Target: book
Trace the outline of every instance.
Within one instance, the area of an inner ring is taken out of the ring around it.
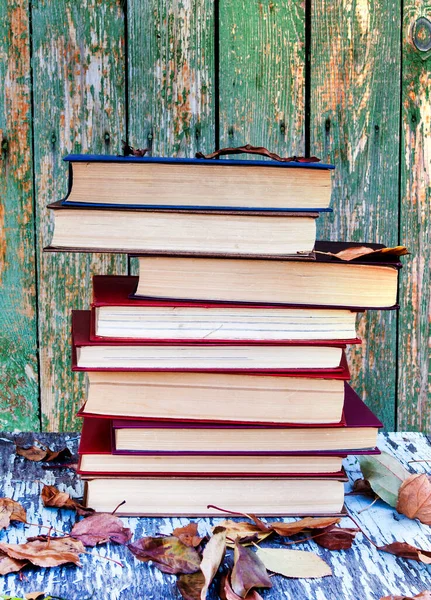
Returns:
[[[180,449],[192,453],[231,453],[242,452],[271,453],[276,452],[333,450],[353,454],[357,451],[376,447],[378,428],[383,425],[347,383],[343,410],[344,424],[332,425],[305,425],[278,427],[252,424],[200,423],[161,422],[144,420],[113,420],[114,448],[113,452],[127,453],[134,452],[152,453],[156,452],[175,453]]]
[[[378,256],[376,260],[371,254],[348,263],[320,252],[336,253],[346,248],[365,244],[319,241],[315,244],[316,260],[301,261],[294,258],[283,260],[274,260],[164,256],[139,256],[139,278],[135,297],[203,301],[294,304],[307,306],[358,309],[395,308],[397,300],[398,269],[402,266],[398,258],[390,255]],[[385,248],[377,244],[366,244],[374,249]]]
[[[72,311],[72,370],[109,369],[115,370],[170,371],[244,371],[248,372],[259,371],[283,372],[288,371],[332,369],[336,372],[342,370],[341,362],[344,345],[336,342],[310,345],[296,341],[292,344],[271,342],[263,342],[245,343],[237,341],[229,344],[218,344],[211,341],[185,344],[176,341],[162,342],[143,342],[139,340],[96,341],[90,339],[90,327],[91,315],[90,311]]]
[[[133,206],[152,208],[198,209],[238,209],[246,211],[257,210],[328,210],[331,192],[331,171],[334,166],[321,163],[282,162],[262,160],[202,160],[178,158],[129,157],[86,155],[67,155],[64,160],[69,163],[69,188],[67,196],[62,202],[66,205]]]
[[[150,211],[142,209],[119,210],[115,208],[71,207],[60,202],[48,205],[54,216],[54,231],[50,246],[44,250],[79,252],[105,252],[126,253],[135,252],[153,254],[176,254],[186,256],[200,255],[217,256],[287,256],[302,252],[306,257],[312,252],[316,237],[316,213],[251,213],[237,213],[228,215],[218,212],[194,212]]]
[[[342,459],[347,455],[321,452],[313,455],[267,455],[186,455],[179,452],[175,455],[152,454],[138,455],[130,455],[112,454],[112,429],[111,420],[100,418],[84,418],[78,453],[79,457],[78,474],[85,477],[93,476],[140,477],[156,476],[195,477],[277,477],[309,475],[318,477],[323,474],[339,479],[343,478]]]
[[[315,308],[281,307],[277,305],[226,304],[130,298],[135,292],[138,282],[138,277],[126,276],[96,276],[93,279],[92,321],[91,339],[134,339],[149,340],[174,339],[179,341],[204,340],[223,342],[239,340],[245,341],[334,340],[347,344],[360,343],[355,331],[356,312],[350,310]]]
[[[341,423],[345,392],[344,381],[350,377],[344,355],[342,364],[343,370],[334,377],[333,373],[314,373],[314,377],[285,376],[279,373],[258,374],[242,373],[213,373],[183,372],[87,371],[87,399],[85,405],[80,411],[80,416],[97,416],[142,419],[247,423]]]
[[[319,477],[284,478],[198,478],[194,477],[140,478],[90,478],[86,481],[84,503],[98,512],[111,512],[121,504],[115,514],[119,515],[156,517],[179,516],[222,516],[223,512],[210,506],[222,507],[230,511],[272,516],[339,514],[342,510],[344,501],[344,486],[343,481],[323,476]]]

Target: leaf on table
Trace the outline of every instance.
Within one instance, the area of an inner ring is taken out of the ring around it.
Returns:
[[[261,595],[255,590],[252,590],[243,598],[234,592],[231,586],[230,579],[231,573],[230,571],[227,575],[223,575],[220,584],[219,595],[221,600],[263,600]]]
[[[328,564],[313,552],[304,551],[273,548],[258,548],[257,551],[258,556],[268,570],[290,578],[319,578],[332,575],[332,571]]]
[[[427,525],[431,525],[431,482],[425,474],[416,474],[403,481],[399,489],[398,500],[396,507],[397,511],[412,519],[416,518],[423,523]]]
[[[204,584],[201,591],[200,599],[205,600],[206,598],[209,587],[214,577],[217,572],[225,554],[226,544],[226,530],[218,530],[210,539],[203,552],[200,568],[204,576]]]
[[[238,539],[246,543],[251,543],[250,539],[256,542],[260,542],[272,534],[271,530],[263,531],[257,526],[248,522],[235,522],[231,520],[225,520],[213,528],[213,533],[220,527],[226,529],[226,543],[229,547],[233,547],[236,539]]]
[[[392,595],[380,598],[380,600],[431,600],[431,591],[427,590],[424,591],[412,597],[408,596]]]
[[[350,261],[368,255],[374,255],[376,256],[381,255],[402,256],[410,253],[405,246],[400,246],[378,249],[374,249],[368,246],[355,246],[347,248],[337,253],[325,252],[318,251],[315,253],[331,256],[346,261]]]
[[[182,597],[186,600],[201,600],[201,592],[205,582],[204,574],[200,571],[196,571],[198,572],[192,573],[180,574],[177,579],[177,587],[180,592]]]
[[[426,551],[415,547],[407,543],[403,542],[396,542],[383,546],[377,547],[378,550],[390,553],[394,555],[399,557],[414,560],[426,564],[431,564],[431,551]]]
[[[85,518],[74,525],[70,534],[72,538],[79,539],[86,546],[94,547],[96,545],[111,541],[123,545],[129,542],[132,537],[132,533],[130,529],[124,527],[123,523],[120,518],[115,515],[107,513],[98,513]]]
[[[368,480],[364,479],[356,479],[353,484],[351,494],[366,495],[375,498],[375,493],[372,488]]]
[[[17,560],[8,556],[6,553],[0,551],[0,575],[5,575],[13,572],[17,572],[21,570],[25,566],[28,564],[28,560]]]
[[[379,456],[362,456],[358,457],[360,465],[364,478],[368,480],[372,489],[378,496],[392,507],[396,507],[398,500],[398,495],[402,482],[409,478],[410,474],[395,457],[383,451]]]
[[[193,547],[197,547],[201,542],[204,538],[198,536],[198,525],[194,522],[190,522],[189,524],[183,527],[174,529],[172,535],[176,537],[186,545]]]
[[[27,518],[26,515],[26,511],[20,503],[13,500],[9,498],[0,498],[0,530],[8,527],[11,521],[17,521],[25,523]]]
[[[200,570],[200,566],[201,558],[198,552],[192,547],[186,545],[174,536],[167,536],[163,537],[145,537],[127,546],[137,559],[143,562],[153,561],[154,565],[163,572],[172,574],[189,573],[193,573]]]
[[[0,543],[0,551],[6,554],[11,558],[21,561],[28,561],[35,565],[43,567],[51,567],[69,563],[73,563],[80,566],[79,558],[79,554],[86,551],[82,543],[69,537],[62,537],[60,538],[49,538],[47,542],[38,540],[22,544],[12,544]]]
[[[68,493],[59,491],[55,486],[44,485],[44,486],[41,492],[41,497],[45,507],[62,508],[74,510],[81,516],[87,516],[94,513],[94,509],[88,508],[79,503],[78,501],[70,497]]]
[[[25,599],[28,600],[43,600],[46,596],[45,592],[31,592],[26,594],[25,595]]]
[[[313,536],[313,540],[319,545],[330,550],[343,550],[350,549],[357,533],[361,530],[357,528],[346,528],[338,527],[333,525],[323,529],[317,529],[315,532],[315,536]]]
[[[264,564],[257,554],[250,549],[241,545],[238,540],[235,541],[234,554],[234,564],[230,581],[233,591],[242,598],[246,597],[250,590],[256,587],[264,587],[271,588],[272,584]]]
[[[37,446],[23,447],[16,444],[16,454],[34,462],[41,462],[63,461],[72,457],[71,451],[67,448],[64,448],[58,451],[55,451],[46,446]]]
[[[268,523],[267,527],[275,532],[279,535],[285,537],[289,537],[310,529],[321,529],[332,526],[340,522],[340,518],[328,517],[306,517],[294,522],[286,523],[282,522]]]

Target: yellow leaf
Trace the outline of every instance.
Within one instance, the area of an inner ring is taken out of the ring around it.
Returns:
[[[257,554],[268,570],[290,578],[318,578],[332,575],[331,567],[318,556],[312,552],[284,549],[260,548],[257,549]]]

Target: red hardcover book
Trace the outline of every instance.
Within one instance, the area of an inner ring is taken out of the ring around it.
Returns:
[[[138,282],[138,277],[126,276],[93,276],[93,295],[90,336],[92,340],[136,340],[149,341],[172,337],[179,343],[197,342],[228,343],[235,339],[247,343],[255,343],[259,340],[266,340],[276,343],[297,343],[304,342],[323,345],[336,341],[342,344],[361,343],[355,332],[355,318],[358,311],[308,308],[299,305],[285,306],[266,304],[216,303],[133,298]]]
[[[345,367],[343,357],[345,345],[336,341],[327,340],[325,344],[306,341],[298,341],[283,344],[271,342],[250,344],[243,341],[231,342],[227,344],[209,342],[205,343],[190,342],[186,344],[175,340],[165,340],[157,343],[138,340],[127,341],[91,340],[91,311],[72,311],[72,371],[101,370],[130,371],[189,371],[212,372],[280,372],[307,376],[321,376],[345,378]],[[269,357],[269,347],[284,348],[284,354],[280,358],[276,352]],[[288,360],[296,366],[281,366]],[[323,366],[314,367],[318,359]],[[235,359],[238,366],[232,366]]]

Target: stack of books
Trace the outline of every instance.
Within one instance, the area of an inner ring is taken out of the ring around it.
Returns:
[[[348,384],[350,376],[345,353],[345,345],[360,343],[355,331],[356,312],[370,308],[388,309],[396,306],[399,260],[390,254],[373,253],[347,263],[333,255],[358,244],[316,241],[316,218],[329,209],[331,165],[317,163],[70,156],[70,185],[68,198],[54,204],[55,230],[50,250],[89,252],[100,250],[138,255],[139,276],[94,276],[92,310],[72,312],[73,370],[87,372],[87,394],[80,415],[84,420],[80,449],[79,473],[86,481],[86,503],[99,511],[111,511],[121,502],[120,515],[221,515],[215,506],[232,511],[270,515],[339,514],[344,502],[342,459],[348,454],[376,453],[377,430],[382,425]],[[376,250],[383,246],[366,244]]]

